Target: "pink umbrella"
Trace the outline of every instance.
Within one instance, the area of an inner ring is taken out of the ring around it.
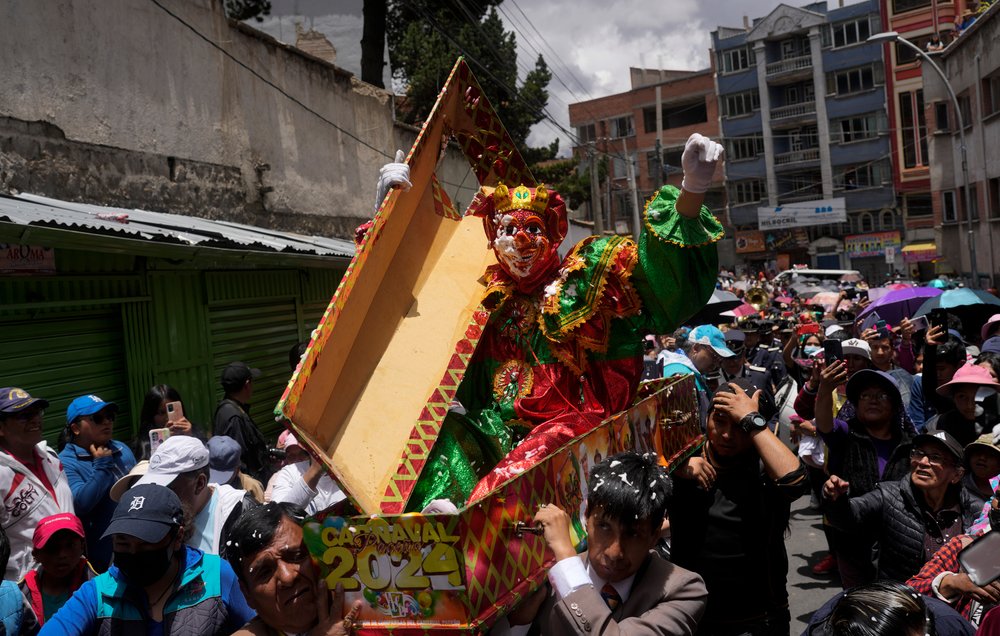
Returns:
[[[822,305],[827,311],[831,311],[837,303],[840,297],[839,292],[822,292],[817,294],[807,301],[807,304],[812,305]]]
[[[728,315],[738,317],[742,317],[756,314],[759,312],[752,305],[745,303],[727,312],[723,312],[723,315]]]

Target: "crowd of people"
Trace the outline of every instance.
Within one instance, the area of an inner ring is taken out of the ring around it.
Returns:
[[[912,303],[890,303],[889,291],[921,297],[913,283],[870,288],[858,277],[823,287],[720,274],[716,287],[735,292],[743,317],[699,305],[711,290],[718,266],[714,246],[723,229],[701,203],[723,149],[696,133],[685,146],[682,188],[665,187],[647,204],[645,233],[637,243],[616,236],[585,239],[564,258],[556,251],[566,232],[564,202],[543,187],[489,188],[478,201],[498,264],[487,272],[487,297],[493,314],[462,384],[462,408],[451,408],[409,503],[415,512],[454,513],[634,403],[639,381],[693,375],[703,441],[696,453],[667,468],[656,455],[625,452],[596,462],[587,479],[583,552],[572,542],[570,513],[549,502],[532,519],[552,558],[544,583],[490,626],[493,634],[698,634],[702,636],[787,636],[791,632],[786,544],[793,501],[804,496],[821,513],[828,555],[812,567],[816,577],[837,577],[843,590],[812,615],[806,634],[1000,635],[1000,585],[963,568],[962,551],[999,526],[1000,436],[1000,316],[987,293],[974,308],[953,302],[926,315]],[[302,535],[304,520],[323,511],[353,512],[338,485],[288,430],[270,442],[248,413],[260,370],[233,361],[220,374],[223,396],[208,427],[187,420],[179,391],[167,385],[154,385],[144,399],[134,440],[114,440],[117,405],[91,393],[72,400],[54,450],[43,439],[43,415],[50,402],[19,387],[0,388],[0,562],[6,572],[0,590],[0,630],[13,634],[354,634],[363,602],[347,606],[342,588],[329,589]],[[405,163],[384,167],[379,191],[408,183]],[[643,338],[645,330],[669,331],[695,310],[699,323]],[[288,352],[293,370],[305,350],[301,343]],[[570,413],[565,394],[580,398]]]

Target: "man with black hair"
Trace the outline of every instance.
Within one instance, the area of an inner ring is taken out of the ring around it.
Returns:
[[[585,554],[577,554],[570,539],[570,516],[553,504],[542,505],[533,521],[544,530],[544,538],[556,561],[548,573],[548,586],[544,585],[495,627],[493,633],[525,634],[532,625],[543,634],[597,634],[674,635],[694,634],[705,607],[707,593],[701,577],[664,560],[651,551],[658,540],[672,490],[671,480],[657,463],[655,456],[626,452],[608,458],[593,467],[589,478],[586,517],[588,548]]]
[[[714,396],[707,422],[707,440],[701,452],[678,467],[672,508],[681,512],[671,517],[672,561],[703,576],[709,592],[708,608],[698,634],[725,636],[748,633],[757,636],[788,635],[790,622],[786,584],[788,562],[784,542],[792,502],[808,489],[805,466],[766,425],[776,409],[768,393],[744,377],[721,387]]]
[[[242,362],[232,362],[223,369],[220,380],[225,396],[219,403],[214,414],[213,435],[226,435],[237,441],[243,450],[241,458],[241,471],[266,484],[271,477],[270,457],[267,443],[259,429],[249,414],[250,408],[249,403],[252,398],[255,380],[261,376],[260,369],[252,368]]]
[[[146,634],[152,636],[212,636],[231,633],[253,617],[253,611],[248,607],[231,566],[217,555],[210,555],[185,545],[185,521],[180,499],[171,490],[156,484],[134,486],[125,493],[115,510],[105,535],[112,537],[114,560],[108,571],[84,583],[44,625],[41,633],[47,635],[124,634]]]
[[[334,636],[350,634],[362,603],[358,600],[345,616],[343,610],[344,591],[328,589],[305,543],[301,526],[306,516],[305,511],[294,504],[271,502],[242,514],[231,532],[231,539],[225,549],[225,556],[235,569],[241,589],[250,606],[256,610],[257,616],[235,634],[239,636],[267,636],[274,633]]]

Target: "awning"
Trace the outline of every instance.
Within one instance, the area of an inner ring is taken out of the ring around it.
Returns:
[[[910,263],[919,262],[925,262],[932,261],[938,257],[936,243],[930,242],[928,243],[915,243],[904,246],[901,250],[904,262]]]

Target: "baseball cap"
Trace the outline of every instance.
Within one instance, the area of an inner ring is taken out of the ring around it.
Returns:
[[[64,530],[70,531],[78,536],[82,539],[85,539],[85,535],[82,522],[77,516],[71,513],[60,513],[43,518],[35,528],[32,540],[32,545],[34,549],[42,549],[56,532]]]
[[[220,380],[222,387],[227,390],[232,389],[237,389],[243,386],[248,380],[260,377],[261,373],[260,369],[252,368],[242,362],[237,361],[229,364],[223,369]]]
[[[133,467],[128,474],[119,479],[110,489],[110,498],[116,502],[120,501],[122,495],[134,485],[148,470],[149,464],[149,460],[141,460]]]
[[[164,441],[151,456],[149,462],[149,467],[145,475],[138,480],[133,488],[141,485],[154,484],[162,486],[168,486],[181,474],[203,468],[209,465],[209,451],[199,439],[185,435],[175,435]]]
[[[842,347],[844,355],[857,355],[863,357],[868,360],[871,360],[871,351],[870,346],[866,341],[856,338],[852,338],[842,341]]]
[[[43,410],[49,406],[49,402],[43,399],[38,398],[34,398],[27,392],[22,389],[15,387],[5,387],[0,390],[0,413],[11,414],[19,412],[33,405],[38,404]]]
[[[226,484],[231,480],[241,461],[241,447],[232,437],[218,435],[212,437],[207,444],[209,453],[210,483],[219,484]]]
[[[981,352],[984,353],[988,352],[995,353],[1000,353],[1000,336],[994,336],[987,339],[983,344],[981,348]]]
[[[725,332],[724,337],[727,348],[734,352],[734,354],[739,355],[741,354],[745,346],[745,341],[746,337],[743,331],[736,329],[731,329]]]
[[[279,435],[277,443],[277,448],[282,449],[286,449],[290,446],[301,446],[294,435],[290,430],[286,430]]]
[[[701,325],[692,330],[687,340],[693,344],[700,344],[710,346],[719,355],[725,358],[731,357],[737,355],[726,346],[726,342],[724,334],[717,327],[710,325]]]
[[[838,323],[834,323],[826,326],[824,332],[825,337],[829,337],[839,332],[845,331],[843,327]]]
[[[17,413],[33,405],[38,404],[41,408],[46,409],[50,407],[48,401],[40,398],[34,398],[26,391],[15,386],[6,386],[0,390],[0,413]]]
[[[913,445],[916,446],[925,442],[932,442],[944,447],[961,463],[964,459],[964,452],[963,448],[955,438],[948,433],[942,430],[935,431],[916,435],[913,439]]]
[[[183,513],[180,500],[174,492],[165,487],[154,484],[137,485],[126,492],[117,506],[107,529],[101,538],[119,534],[131,536],[148,543],[156,543],[162,540],[173,527],[183,524]]]
[[[113,402],[106,402],[96,395],[91,394],[78,397],[72,401],[67,409],[67,422],[72,423],[79,417],[92,415],[108,407],[116,411],[118,410],[118,406]]]

